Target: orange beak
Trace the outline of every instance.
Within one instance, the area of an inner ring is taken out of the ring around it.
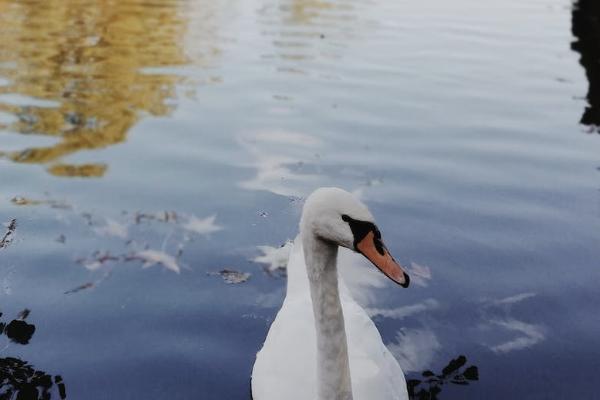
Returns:
[[[374,232],[372,230],[366,234],[362,240],[355,245],[356,249],[372,262],[373,264],[389,278],[404,288],[409,287],[410,279],[408,275],[389,253],[387,249],[380,240],[379,238],[376,238]]]

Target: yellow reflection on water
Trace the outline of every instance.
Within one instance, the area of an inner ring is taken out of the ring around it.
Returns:
[[[303,23],[309,22],[313,19],[320,16],[320,13],[324,10],[328,10],[333,9],[336,5],[336,3],[330,1],[314,0],[293,0],[291,4],[291,17],[294,22]]]
[[[290,3],[284,4],[282,8],[290,13],[289,22],[300,24],[309,24],[314,23],[320,19],[328,25],[348,19],[348,12],[352,12],[354,8],[353,2],[329,0],[291,0]]]
[[[107,166],[102,163],[76,165],[65,163],[61,158],[81,150],[97,149],[123,142],[129,129],[138,121],[143,112],[158,116],[167,115],[171,110],[166,100],[175,96],[175,84],[182,78],[165,73],[144,73],[143,67],[160,67],[187,64],[188,60],[182,46],[186,29],[185,13],[180,2],[168,1],[157,3],[122,1],[69,1],[65,0],[21,1],[0,0],[0,113],[12,115],[12,121],[0,120],[0,130],[10,131],[0,135],[21,134],[37,134],[58,137],[57,144],[45,147],[32,147],[17,151],[3,151],[0,141],[0,155],[20,163],[44,163],[49,173],[60,176],[98,177],[105,173]]]

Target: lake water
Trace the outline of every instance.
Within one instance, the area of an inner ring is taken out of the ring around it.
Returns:
[[[333,184],[354,192],[370,206],[391,252],[418,277],[409,289],[399,290],[357,257],[344,267],[354,296],[365,306],[409,379],[419,379],[424,370],[439,372],[452,359],[464,354],[467,365],[477,365],[480,379],[467,385],[443,383],[439,399],[595,399],[595,374],[600,367],[600,177],[598,4],[591,0],[519,0],[391,1],[378,0],[114,1],[0,1],[0,222],[17,221],[0,251],[0,321],[7,325],[0,339],[0,394],[19,391],[34,399],[33,386],[57,399],[249,399],[251,366],[285,295],[285,273],[276,266],[288,247],[278,249],[295,236],[303,199],[316,187]]]

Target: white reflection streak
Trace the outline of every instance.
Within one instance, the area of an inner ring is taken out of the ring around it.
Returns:
[[[513,305],[534,297],[535,293],[526,292],[491,302],[492,305],[503,309],[506,317],[491,319],[489,324],[501,327],[507,330],[521,334],[515,338],[506,342],[496,345],[490,346],[491,350],[497,353],[507,353],[513,351],[522,350],[533,346],[545,339],[544,328],[540,325],[531,324],[526,322],[520,321],[510,317],[510,310]]]
[[[305,194],[301,184],[314,186],[318,176],[309,174],[304,174],[292,171],[288,166],[301,162],[302,158],[298,156],[299,152],[304,158],[311,153],[305,154],[321,144],[319,140],[311,136],[302,133],[281,131],[268,131],[250,135],[242,135],[237,139],[241,145],[255,160],[249,165],[257,170],[255,177],[239,183],[240,187],[250,190],[263,190],[285,196],[297,196]]]
[[[386,318],[401,319],[417,314],[428,311],[434,310],[439,308],[439,302],[434,299],[426,299],[425,301],[411,305],[398,307],[396,308],[390,309],[370,308],[366,309],[367,313],[372,317],[377,316],[381,316]]]
[[[542,327],[535,325],[512,319],[502,320],[491,321],[491,323],[498,325],[506,329],[524,334],[525,335],[493,347],[490,348],[497,353],[507,353],[511,351],[520,350],[530,347],[544,340],[545,338]]]
[[[402,329],[397,334],[395,343],[391,343],[387,347],[397,360],[405,372],[416,371],[421,371],[430,366],[435,354],[441,347],[436,335],[429,329]]]
[[[406,270],[410,277],[412,283],[422,287],[428,287],[428,281],[431,279],[432,275],[429,267],[425,266],[412,262],[411,261],[410,267],[405,267]]]
[[[521,294],[520,294],[508,297],[495,301],[494,304],[499,305],[512,305],[530,298],[534,297],[536,295],[533,293],[523,293]]]

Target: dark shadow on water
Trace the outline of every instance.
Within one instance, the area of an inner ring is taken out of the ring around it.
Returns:
[[[5,335],[13,342],[24,345],[28,344],[35,331],[35,326],[32,324],[28,324],[25,320],[30,312],[27,308],[19,313],[18,317],[7,324],[0,322],[0,333],[3,333]],[[2,314],[0,311],[0,318]]]
[[[580,62],[585,70],[589,86],[587,97],[588,104],[581,118],[581,123],[589,127],[590,131],[600,133],[600,1],[596,0],[578,0],[573,4],[572,13],[572,32],[575,38],[571,45],[572,49],[580,54]]]
[[[466,367],[467,360],[465,356],[461,355],[453,359],[442,369],[441,373],[437,374],[430,370],[423,371],[418,379],[416,378],[407,379],[407,386],[410,399],[417,400],[435,400],[440,399],[443,388],[449,385],[457,385],[466,386],[479,379],[479,374],[478,367],[474,365]]]
[[[37,400],[66,399],[66,388],[61,375],[51,375],[43,371],[37,370],[27,362],[15,357],[0,358],[0,400]],[[7,323],[0,321],[0,335],[6,336],[11,342],[23,345],[28,344],[35,332],[35,326],[25,321],[29,314],[29,310],[25,309],[16,318]]]

